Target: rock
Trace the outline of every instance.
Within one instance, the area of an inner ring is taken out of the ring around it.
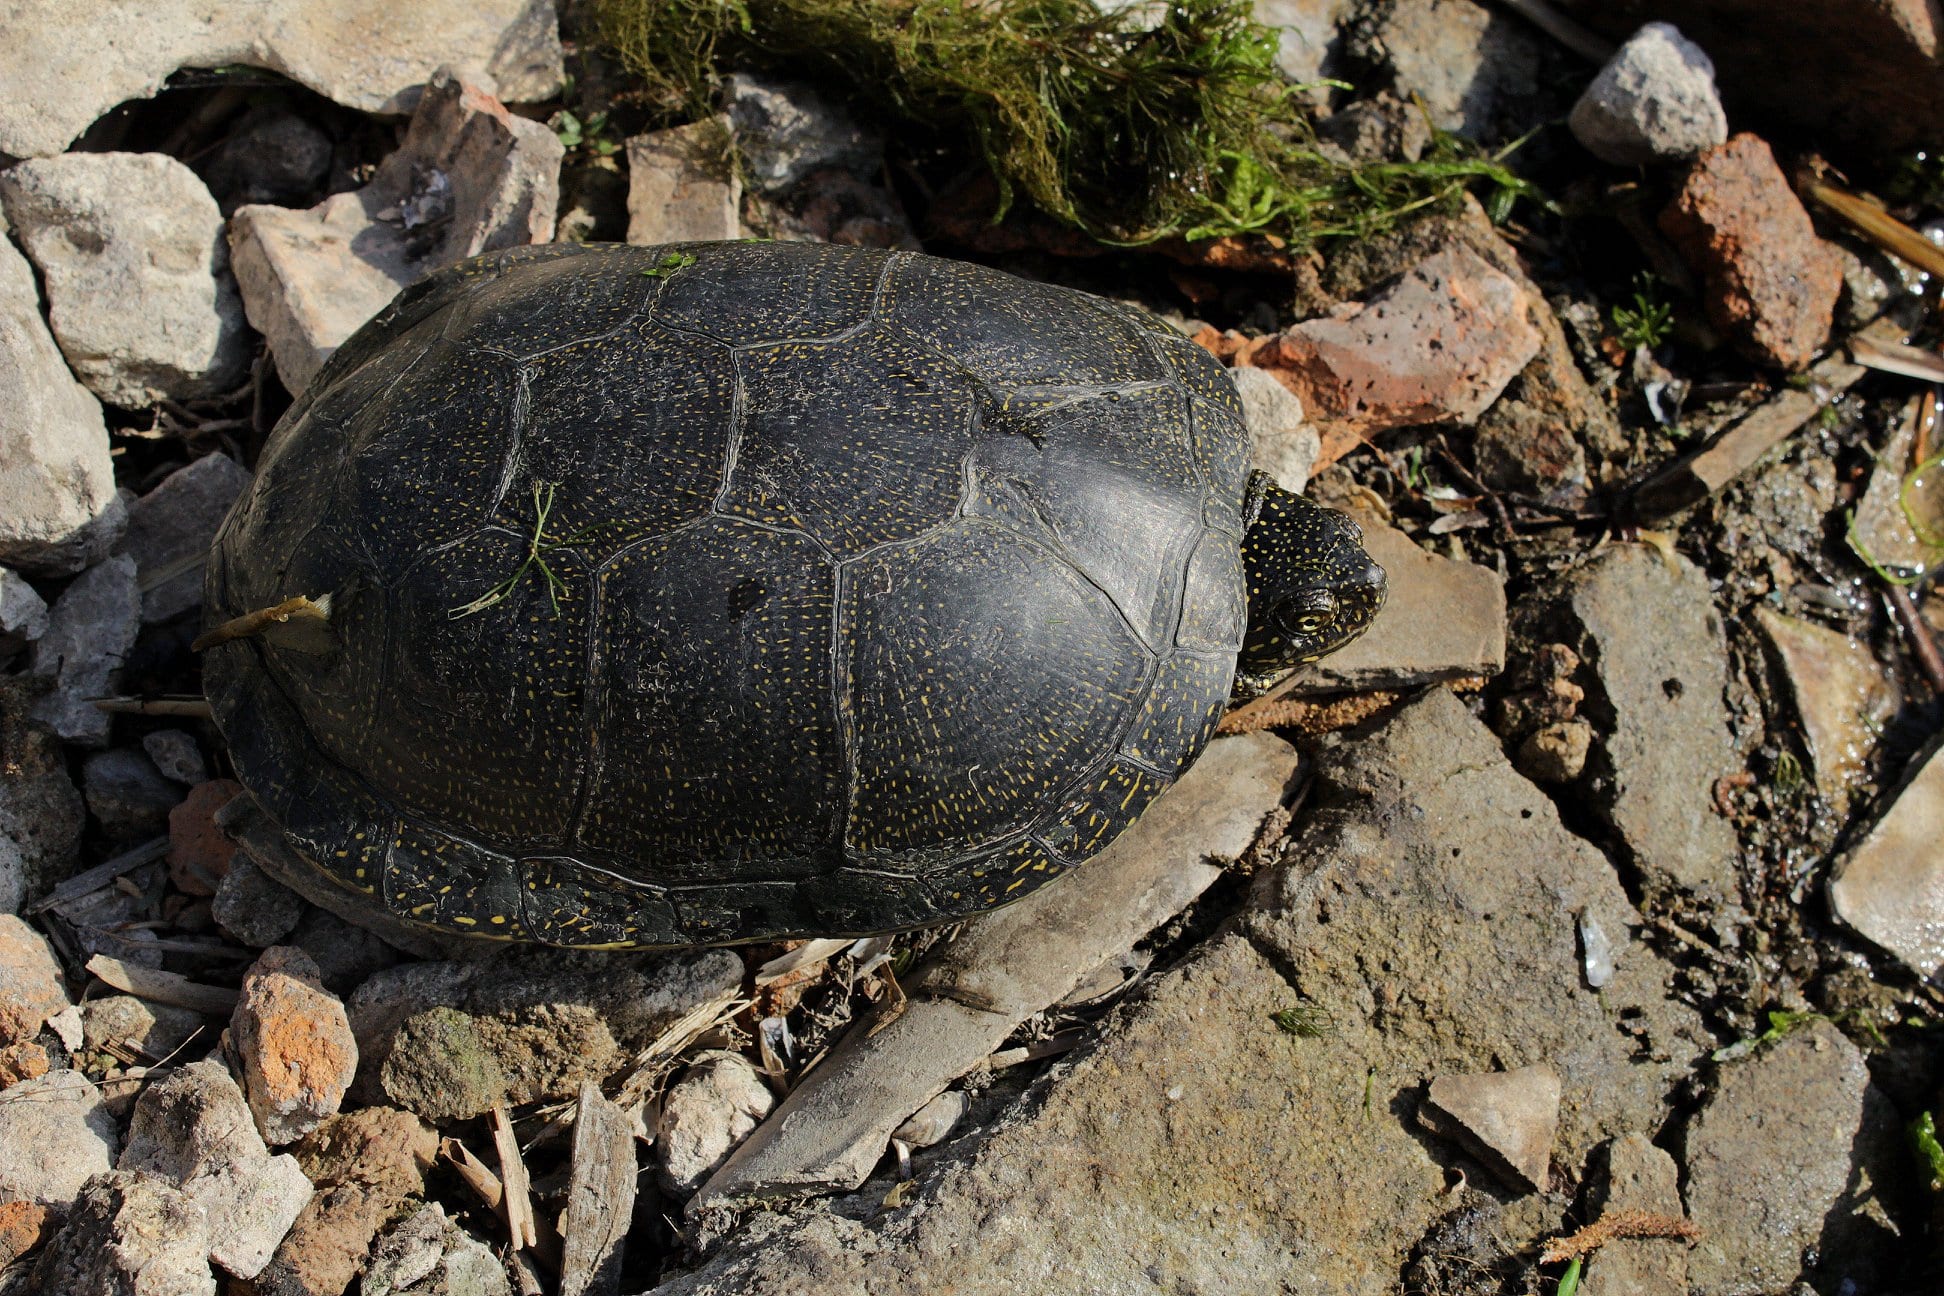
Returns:
[[[1509,1071],[1436,1076],[1431,1082],[1425,1104],[1419,1108],[1419,1121],[1435,1133],[1458,1140],[1506,1185],[1523,1194],[1544,1190],[1548,1182],[1551,1151],[1557,1131],[1561,1093],[1560,1077],[1553,1068],[1541,1063]]]
[[[709,1002],[727,1003],[742,988],[742,959],[725,949],[645,956],[516,949],[482,963],[428,962],[402,964],[374,975],[352,994],[348,1009],[362,1059],[358,1093],[373,1096],[384,1093],[384,1068],[408,1019],[437,1008],[455,1010],[469,1018],[480,1049],[503,1073],[506,1098],[515,1103],[575,1097],[583,1080],[602,1081],[679,1018]],[[442,1027],[449,1050],[445,1063],[473,1075],[485,1064],[461,1057],[471,1046],[449,1022]]]
[[[1685,1213],[1678,1188],[1678,1170],[1672,1158],[1640,1134],[1626,1134],[1607,1143],[1595,1159],[1596,1173],[1589,1203],[1596,1217],[1611,1212],[1638,1210],[1678,1219]],[[1687,1296],[1687,1243],[1678,1239],[1623,1238],[1609,1242],[1587,1261],[1583,1287],[1591,1296]]]
[[[35,1274],[42,1296],[100,1296],[104,1293],[131,1296],[215,1296],[217,1285],[207,1263],[209,1223],[205,1209],[187,1195],[155,1177],[138,1173],[106,1172],[92,1178],[65,1223],[39,1259]]]
[[[244,975],[241,993],[231,1024],[232,1045],[243,1073],[244,1086],[258,1130],[269,1145],[278,1146],[295,1141],[337,1111],[355,1073],[358,1055],[342,1003],[319,984],[316,965],[300,949],[274,946],[264,952]]]
[[[47,1018],[71,1006],[62,969],[45,937],[13,913],[0,914],[0,1044],[31,1040]]]
[[[1466,0],[1395,0],[1380,21],[1374,45],[1392,69],[1395,94],[1407,101],[1421,98],[1435,126],[1482,142],[1500,139],[1514,123],[1522,123],[1534,106],[1534,88],[1540,81],[1542,50],[1536,33],[1511,16]]]
[[[1733,1296],[1786,1289],[1800,1276],[1816,1277],[1819,1290],[1871,1289],[1903,1247],[1884,1215],[1875,1190],[1894,1180],[1904,1154],[1894,1108],[1872,1085],[1861,1053],[1829,1022],[1816,1019],[1745,1059],[1723,1066],[1715,1092],[1686,1128],[1685,1154],[1687,1210],[1701,1237],[1688,1255],[1689,1290],[1696,1296]],[[1805,1253],[1820,1257],[1804,1275]]]
[[[0,52],[0,83],[12,88],[0,110],[0,152],[29,157],[60,153],[91,123],[122,102],[153,95],[178,68],[246,64],[274,70],[350,108],[394,115],[411,110],[422,86],[444,64],[510,102],[539,102],[559,91],[564,72],[553,4],[528,0],[485,0],[481,3],[404,5],[372,9],[350,26],[330,0],[280,0],[244,6],[196,0],[133,9],[103,1],[80,8],[50,0],[22,0],[9,19],[14,38]]]
[[[1562,327],[1550,308],[1542,308],[1535,288],[1529,294],[1542,336],[1542,348],[1481,417],[1471,443],[1479,478],[1496,491],[1549,495],[1583,491],[1588,476],[1587,449],[1618,438],[1606,400],[1594,394],[1576,365]]]
[[[1901,420],[1873,467],[1861,500],[1857,501],[1847,537],[1850,547],[1867,562],[1904,578],[1922,578],[1944,560],[1944,482],[1944,474],[1934,462],[1925,471],[1917,456],[1917,421],[1914,417]]]
[[[277,944],[295,929],[305,910],[303,899],[262,872],[247,856],[239,852],[233,856],[215,892],[211,912],[219,926],[242,944],[261,949]]]
[[[1788,126],[1792,135],[1881,159],[1908,149],[1932,147],[1944,127],[1944,78],[1939,77],[1940,51],[1936,12],[1922,0],[1832,0],[1812,5],[1777,6],[1760,0],[1655,0],[1617,5],[1605,0],[1561,0],[1572,16],[1618,42],[1649,17],[1678,23],[1683,31],[1709,53],[1718,71],[1722,91],[1739,112]],[[1800,92],[1804,84],[1819,87],[1815,95]]]
[[[66,758],[52,732],[31,715],[52,691],[52,682],[39,676],[0,676],[0,765],[7,773],[0,781],[0,914],[11,914],[71,874],[77,865],[86,816],[83,798],[68,776]]]
[[[393,1104],[413,1112],[435,1126],[471,1119],[507,1101],[507,1074],[482,1042],[472,1017],[451,1008],[435,1007],[407,1018],[391,1037],[389,1050],[378,1075],[382,1091]]]
[[[250,1279],[262,1270],[313,1193],[312,1185],[291,1155],[271,1156],[256,1131],[245,1098],[226,1066],[214,1057],[179,1068],[144,1089],[136,1104],[117,1169],[150,1173],[177,1186],[205,1208],[210,1226],[208,1258],[239,1278]]]
[[[1659,885],[1683,888],[1718,906],[1734,906],[1738,901],[1737,844],[1733,830],[1714,808],[1714,782],[1741,767],[1729,731],[1724,691],[1727,675],[1726,644],[1707,576],[1681,556],[1666,556],[1643,545],[1612,546],[1567,579],[1560,613],[1584,636],[1578,655],[1593,666],[1592,685],[1601,713],[1612,717],[1586,765],[1594,807],[1618,833],[1634,866]]]
[[[914,1148],[932,1147],[947,1138],[963,1118],[970,1104],[963,1090],[948,1090],[932,1099],[893,1131],[892,1137]]]
[[[1900,698],[1868,650],[1841,633],[1758,606],[1755,616],[1784,671],[1807,740],[1817,787],[1822,794],[1847,806],[1849,790],[1867,774],[1868,759],[1882,730],[1896,710]]]
[[[26,1201],[0,1201],[0,1272],[40,1244],[52,1231],[53,1216],[45,1207]]]
[[[1396,427],[1432,423],[1473,424],[1538,352],[1544,339],[1532,319],[1531,299],[1519,284],[1465,246],[1433,253],[1359,307],[1347,307],[1340,316],[1299,323],[1237,359],[1269,370],[1297,395],[1328,449],[1332,442],[1356,441]]]
[[[1252,449],[1252,467],[1269,474],[1284,490],[1301,494],[1322,446],[1317,431],[1304,422],[1303,404],[1292,392],[1265,370],[1244,366],[1231,372],[1243,409]]]
[[[401,147],[385,159],[365,189],[333,195],[306,212],[259,205],[241,207],[231,219],[230,242],[249,320],[267,339],[283,382],[298,394],[334,349],[405,287],[432,271],[487,251],[551,240],[563,147],[549,128],[511,113],[487,92],[442,70],[429,81]]]
[[[867,177],[875,173],[882,163],[883,140],[878,133],[861,125],[807,83],[767,80],[744,73],[734,73],[724,82],[724,105],[734,131],[744,173],[756,191],[775,195],[789,189],[815,171],[832,168]]]
[[[1754,361],[1793,371],[1807,367],[1827,340],[1843,276],[1842,260],[1819,237],[1764,140],[1744,132],[1701,154],[1672,203],[1661,215],[1659,225],[1705,282],[1709,321]]]
[[[110,556],[70,584],[51,609],[49,629],[35,645],[31,671],[54,680],[56,690],[36,704],[31,714],[67,741],[90,747],[106,746],[111,727],[111,716],[94,706],[89,699],[114,693],[122,666],[140,630],[140,601],[134,560]]]
[[[663,1284],[656,1296],[901,1295],[929,1290],[988,1296],[1037,1291],[1305,1292],[1389,1296],[1426,1229],[1453,1209],[1445,1172],[1413,1117],[1414,1094],[1436,1072],[1551,1061],[1563,1080],[1557,1159],[1576,1167],[1599,1142],[1662,1120],[1666,1095],[1706,1044],[1694,1013],[1663,996],[1670,967],[1644,946],[1627,950],[1612,984],[1597,996],[1580,985],[1571,914],[1590,908],[1614,931],[1637,919],[1602,854],[1561,827],[1552,803],[1509,769],[1494,738],[1449,694],[1435,689],[1365,740],[1333,750],[1319,767],[1309,822],[1230,928],[1148,984],[1107,1026],[975,1140],[960,1140],[886,1209],[883,1179],[829,1210],[798,1203],[788,1215],[760,1213],[699,1271]],[[1326,1037],[1305,1038],[1276,1029],[1273,1013],[1309,1003],[1335,1022]],[[1562,1203],[1535,1199],[1550,1233]],[[932,1001],[914,992],[905,1013],[929,1011]],[[833,1052],[796,1092],[841,1058]]]
[[[246,204],[271,204],[287,207],[303,207],[320,195],[328,180],[334,154],[332,138],[306,118],[273,102],[251,108],[231,127],[214,154],[199,170],[225,217]]]
[[[716,1206],[855,1187],[865,1180],[904,1120],[988,1056],[1021,1021],[1053,1004],[1108,957],[1125,951],[1209,887],[1221,871],[1210,859],[1233,859],[1248,850],[1294,774],[1294,751],[1274,735],[1259,733],[1215,740],[1173,788],[1087,866],[1086,886],[1045,886],[1024,900],[968,922],[958,939],[901,980],[908,997],[904,1010],[847,1034],[689,1202],[692,1217]]]
[[[1829,887],[1830,904],[1838,918],[1928,978],[1944,965],[1944,857],[1936,848],[1944,832],[1944,739],[1939,739],[1913,757],[1901,784],[1886,799],[1888,808],[1841,862]]]
[[[116,551],[136,559],[141,587],[144,623],[160,622],[201,605],[204,562],[212,540],[235,499],[249,483],[252,475],[227,455],[219,452],[205,455],[172,474],[130,507],[128,528]]]
[[[171,880],[176,888],[190,895],[213,896],[230,866],[236,848],[216,822],[218,811],[243,792],[242,786],[232,779],[217,779],[196,785],[168,815],[168,830],[171,841],[168,859]]]
[[[83,791],[90,813],[110,840],[124,845],[152,838],[166,830],[171,812],[180,800],[179,790],[163,777],[144,753],[127,747],[91,754],[83,764]]]
[[[208,780],[207,766],[195,739],[183,730],[154,730],[142,737],[143,749],[164,776],[179,783],[193,786]]]
[[[667,1089],[654,1133],[658,1175],[664,1189],[685,1198],[725,1161],[731,1152],[776,1107],[776,1097],[753,1066],[739,1054],[713,1051],[697,1055],[685,1072]]]
[[[52,1062],[45,1049],[36,1042],[26,1041],[0,1047],[0,1090],[5,1090],[19,1083],[45,1075],[51,1068]]]
[[[212,1041],[215,1034],[207,1029],[209,1023],[202,1015],[188,1009],[142,1000],[130,995],[114,995],[88,1000],[80,1006],[83,1023],[83,1048],[91,1052],[103,1052],[112,1044],[138,1050],[151,1062],[172,1056],[201,1031],[205,1041]]]
[[[9,240],[0,236],[0,494],[8,503],[0,515],[0,562],[34,577],[68,576],[99,561],[114,544],[125,521],[125,508],[116,492],[108,437],[99,403],[72,375],[45,321],[32,269]]]
[[[1317,126],[1319,141],[1328,152],[1331,147],[1346,161],[1365,163],[1417,161],[1431,142],[1431,126],[1415,103],[1408,103],[1385,91],[1347,105]]]
[[[689,125],[635,136],[626,141],[629,177],[627,242],[642,245],[741,238],[741,180],[727,152],[734,143],[728,116],[723,114]]]
[[[437,1136],[409,1113],[374,1106],[329,1118],[292,1150],[317,1191],[264,1271],[257,1276],[255,1289],[259,1296],[339,1296],[362,1268],[378,1230],[397,1215],[409,1197],[424,1191],[424,1176],[436,1157]]]
[[[0,568],[0,664],[44,634],[48,626],[47,605],[29,583],[10,568]]]
[[[0,175],[0,203],[44,282],[51,328],[74,374],[107,404],[143,408],[162,397],[186,399],[234,389],[250,357],[241,306],[228,273],[222,216],[199,178],[186,165],[162,153],[81,153],[27,160]]]
[[[1518,749],[1514,762],[1521,773],[1537,782],[1555,784],[1568,783],[1579,778],[1597,734],[1587,721],[1574,719],[1547,726],[1527,736]]]
[[[1300,670],[1275,692],[1305,695],[1375,689],[1401,689],[1423,684],[1498,674],[1505,664],[1506,604],[1502,579],[1490,569],[1428,553],[1402,532],[1367,517],[1360,517],[1367,551],[1386,571],[1390,580],[1386,606],[1363,637],[1345,649]]]
[[[1300,85],[1312,83],[1336,74],[1334,54],[1338,39],[1338,28],[1354,7],[1350,0],[1257,0],[1252,15],[1254,21],[1275,31],[1278,39],[1277,65],[1287,79]]]
[[[297,926],[283,943],[304,949],[319,966],[322,983],[335,993],[346,996],[371,977],[399,962],[399,953],[370,931],[346,922],[333,913],[312,906],[307,909]]]
[[[1579,142],[1602,161],[1627,166],[1683,161],[1727,140],[1727,119],[1714,84],[1714,67],[1706,52],[1666,22],[1643,25],[1609,60],[1572,109],[1568,124]]]
[[[104,1105],[99,1090],[77,1070],[55,1070],[9,1088],[0,1104],[0,1147],[34,1149],[34,1155],[0,1157],[0,1198],[24,1199],[65,1212],[91,1176],[111,1171],[120,1142],[117,1123]]]
[[[375,1246],[361,1281],[361,1296],[510,1296],[511,1289],[504,1267],[491,1249],[447,1218],[441,1205],[430,1201],[389,1230]]]

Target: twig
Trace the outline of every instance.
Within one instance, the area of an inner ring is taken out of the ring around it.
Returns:
[[[167,854],[171,844],[169,836],[162,836],[150,840],[82,873],[66,879],[41,899],[29,906],[26,912],[32,915],[86,896],[110,884],[117,878]]]
[[[510,1114],[503,1104],[490,1110],[492,1133],[500,1165],[500,1178],[503,1186],[502,1213],[508,1227],[511,1249],[516,1252],[537,1246],[538,1234],[530,1196],[530,1183],[513,1129]]]
[[[442,1140],[439,1153],[454,1169],[461,1179],[488,1209],[497,1210],[504,1196],[500,1179],[460,1140],[449,1137]]]
[[[1441,461],[1455,474],[1470,493],[1481,498],[1494,519],[1501,543],[1511,545],[1517,537],[1508,512],[1500,497],[1484,485],[1450,450],[1440,437],[1437,453]]]
[[[1540,1257],[1541,1264],[1551,1264],[1587,1255],[1610,1241],[1631,1238],[1670,1239],[1692,1242],[1700,1238],[1700,1230],[1686,1218],[1633,1209],[1608,1212],[1593,1223],[1564,1238],[1554,1240]]]
[[[85,968],[106,984],[142,999],[186,1008],[212,1016],[227,1016],[234,1012],[239,996],[237,991],[194,982],[178,974],[129,964],[98,953],[87,961]]]
[[[1944,655],[1906,587],[1885,583],[1884,593],[1909,639],[1913,653],[1935,693],[1944,697]]]
[[[1818,180],[1811,180],[1805,186],[1806,194],[1882,248],[1908,262],[1918,269],[1933,275],[1944,275],[1944,250],[1913,229],[1892,217],[1878,204]]]
[[[101,711],[117,714],[132,714],[203,719],[211,719],[212,711],[206,698],[182,695],[152,697],[112,696],[89,698],[89,702]]]

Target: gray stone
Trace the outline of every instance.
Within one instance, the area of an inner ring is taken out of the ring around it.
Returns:
[[[1251,443],[1253,468],[1269,474],[1283,489],[1300,494],[1306,485],[1313,465],[1322,448],[1319,433],[1304,421],[1302,401],[1266,370],[1245,366],[1230,371],[1241,400]]]
[[[408,1017],[390,1038],[388,1052],[379,1070],[379,1082],[387,1101],[438,1126],[474,1118],[507,1101],[507,1077],[497,1058],[485,1047],[473,1018],[450,1007],[434,1007]]]
[[[176,0],[133,7],[104,0],[74,4],[51,0],[22,0],[9,11],[10,39],[0,49],[0,83],[11,88],[0,108],[0,152],[32,157],[59,153],[91,123],[124,101],[153,95],[178,68],[245,64],[274,70],[350,108],[393,115],[409,111],[434,70],[446,64],[510,102],[536,102],[554,96],[563,81],[562,56],[553,4],[545,0],[480,0],[369,7],[352,23],[332,0],[276,0],[239,6],[214,0]]]
[[[250,1279],[262,1270],[313,1194],[312,1185],[290,1155],[271,1156],[255,1127],[241,1089],[219,1058],[210,1058],[177,1069],[145,1088],[135,1104],[127,1139],[116,1168],[150,1173],[175,1185],[205,1208],[210,1225],[209,1258],[239,1278]]]
[[[1913,474],[1918,466],[1916,450],[1917,419],[1907,417],[1896,429],[1874,465],[1862,498],[1857,501],[1849,535],[1850,543],[1872,563],[1907,578],[1921,577],[1944,562],[1944,545],[1937,541],[1944,532],[1944,473],[1936,470]]]
[[[1937,849],[1944,837],[1944,736],[1913,756],[1902,782],[1887,798],[1888,807],[1840,863],[1829,888],[1831,909],[1844,922],[1928,978],[1944,965],[1944,853]]]
[[[1256,0],[1252,15],[1254,21],[1275,30],[1278,38],[1277,65],[1286,78],[1300,84],[1312,83],[1335,74],[1335,56],[1339,28],[1355,6],[1350,0]]]
[[[0,175],[0,202],[45,285],[51,328],[73,372],[106,403],[132,408],[146,407],[160,397],[189,398],[231,390],[250,358],[241,305],[227,270],[222,216],[200,179],[186,165],[164,154],[72,153],[57,157],[26,160]]]
[[[864,1181],[905,1119],[987,1057],[1022,1020],[1056,1002],[1107,957],[1124,951],[1191,902],[1220,875],[1216,860],[1237,858],[1249,848],[1295,772],[1294,750],[1271,734],[1259,733],[1217,740],[1165,795],[1104,851],[1087,863],[1079,885],[1068,880],[1041,888],[1017,903],[968,921],[957,940],[902,980],[908,999],[899,1012],[848,1033],[690,1201],[691,1215],[721,1205],[855,1187]]]
[[[1421,99],[1436,126],[1478,140],[1497,139],[1531,99],[1540,74],[1541,48],[1537,35],[1513,15],[1466,0],[1395,0],[1378,27],[1376,45],[1393,70],[1395,92],[1405,100]]]
[[[0,1148],[35,1150],[33,1155],[0,1157],[0,1197],[28,1200],[60,1210],[68,1208],[90,1177],[111,1170],[120,1142],[117,1123],[104,1104],[99,1089],[77,1070],[55,1070],[7,1088],[0,1104]]]
[[[1707,576],[1682,556],[1663,554],[1645,545],[1617,545],[1600,554],[1566,581],[1565,612],[1585,636],[1579,655],[1593,666],[1595,685],[1587,707],[1611,718],[1587,765],[1595,807],[1619,834],[1635,866],[1658,884],[1683,888],[1714,904],[1733,907],[1738,899],[1736,834],[1714,808],[1714,782],[1741,767],[1729,732],[1724,690],[1728,670],[1724,634]]]
[[[169,812],[182,800],[180,790],[161,775],[144,752],[125,747],[91,754],[83,764],[83,792],[90,813],[110,840],[124,845],[152,838],[167,832]]]
[[[1706,1044],[1694,1013],[1662,997],[1669,966],[1643,947],[1624,953],[1614,982],[1598,995],[1580,985],[1571,913],[1590,907],[1615,931],[1637,919],[1603,855],[1562,828],[1551,801],[1509,769],[1494,737],[1440,690],[1405,707],[1382,732],[1327,757],[1309,802],[1314,814],[1234,927],[1164,974],[975,1140],[964,1140],[885,1207],[885,1180],[826,1210],[797,1204],[788,1215],[760,1212],[699,1271],[663,1284],[656,1296],[907,1295],[949,1289],[957,1296],[1012,1296],[1020,1292],[1215,1292],[1270,1296],[1393,1296],[1411,1250],[1454,1205],[1438,1146],[1415,1127],[1413,1094],[1437,1072],[1551,1061],[1563,1081],[1558,1160],[1577,1167],[1599,1142],[1660,1121],[1666,1095]],[[1276,1029],[1272,1014],[1304,1003],[1333,1021],[1328,1034],[1308,1039]],[[1555,1228],[1562,1203],[1533,1197],[1544,1232]]]
[[[334,992],[346,996],[367,980],[400,961],[400,953],[372,932],[344,920],[335,914],[313,906],[309,907],[284,943],[304,949],[318,965],[323,984]]]
[[[381,163],[369,186],[333,196],[305,212],[261,205],[240,207],[231,219],[230,241],[250,323],[265,335],[285,386],[297,394],[336,347],[405,287],[431,272],[479,253],[552,240],[563,147],[549,128],[511,113],[488,93],[441,70],[429,81],[401,147]]]
[[[1572,109],[1568,126],[1584,147],[1604,161],[1625,166],[1684,161],[1727,139],[1727,119],[1714,83],[1714,65],[1705,52],[1670,23],[1656,22],[1645,25],[1611,57]]]
[[[627,242],[649,246],[674,242],[735,239],[741,236],[741,180],[727,154],[734,136],[726,113],[700,122],[632,137],[626,142],[629,177]]]
[[[151,1175],[114,1171],[92,1177],[64,1225],[40,1257],[34,1273],[42,1296],[215,1296],[218,1287],[207,1262],[209,1223],[205,1209],[182,1191]]]
[[[130,506],[128,527],[116,551],[136,559],[143,600],[143,622],[157,623],[201,605],[204,566],[211,542],[234,501],[249,483],[252,475],[223,452],[203,456],[174,473]]]
[[[303,206],[321,194],[328,179],[335,149],[330,137],[310,120],[275,103],[252,108],[230,129],[213,156],[199,169],[225,216],[246,204],[272,204],[289,207]]]
[[[228,869],[218,884],[212,903],[212,915],[219,926],[242,944],[259,949],[278,944],[295,929],[306,908],[302,898],[263,872],[245,854],[238,852],[232,859]]]
[[[199,746],[193,736],[182,730],[165,729],[153,731],[143,736],[142,743],[145,752],[164,776],[182,784],[193,786],[209,780],[208,770]]]
[[[105,559],[70,584],[51,609],[49,629],[34,646],[31,671],[54,680],[56,689],[34,706],[31,714],[67,741],[95,747],[105,746],[111,729],[111,716],[93,705],[89,699],[114,693],[121,667],[139,632],[141,607],[135,560],[122,555]]]
[[[1701,1238],[1688,1254],[1688,1279],[1693,1296],[1752,1296],[1785,1289],[1800,1276],[1813,1277],[1819,1290],[1836,1290],[1846,1277],[1859,1289],[1870,1289],[1904,1246],[1879,1205],[1880,1188],[1899,1174],[1904,1153],[1895,1108],[1871,1085],[1863,1056],[1833,1024],[1817,1019],[1722,1069],[1714,1093],[1686,1130],[1685,1156],[1687,1208]],[[1809,1274],[1803,1274],[1805,1251],[1821,1257]]]
[[[882,161],[882,136],[854,120],[807,83],[769,80],[735,72],[724,83],[724,104],[734,127],[745,173],[752,187],[765,194],[781,193],[819,169],[834,168],[867,177],[874,175]]]
[[[1404,689],[1428,683],[1494,676],[1505,666],[1506,603],[1502,579],[1491,569],[1427,552],[1400,530],[1365,516],[1358,516],[1368,552],[1387,571],[1389,582],[1386,604],[1367,633],[1346,648],[1297,671],[1277,692],[1307,695],[1382,689]]]
[[[893,1138],[915,1148],[931,1147],[941,1142],[951,1134],[968,1110],[969,1102],[964,1090],[949,1090],[938,1095],[902,1123],[892,1134]]]
[[[432,1201],[401,1221],[379,1239],[361,1279],[360,1296],[511,1296],[506,1270],[491,1249],[446,1217],[442,1206]]]
[[[1547,1185],[1551,1151],[1557,1130],[1561,1092],[1560,1075],[1550,1066],[1538,1064],[1509,1071],[1436,1076],[1430,1083],[1426,1101],[1419,1109],[1419,1120],[1436,1133],[1459,1140],[1508,1186],[1524,1194],[1543,1190]]]
[[[739,1054],[713,1051],[700,1054],[667,1090],[655,1129],[655,1149],[660,1181],[665,1189],[684,1197],[692,1193],[773,1110],[778,1100],[752,1064]]]
[[[23,920],[11,914],[0,914],[0,1047],[34,1037],[48,1017],[70,1007],[62,969],[45,937]]]
[[[1755,617],[1782,666],[1801,722],[1819,792],[1846,807],[1850,790],[1867,775],[1869,756],[1900,701],[1898,694],[1867,648],[1841,633],[1758,606]]]
[[[45,321],[32,269],[8,239],[0,236],[0,505],[0,561],[31,576],[60,577],[82,570],[109,552],[125,522],[125,509],[116,492],[109,442],[99,403],[72,375]]]
[[[0,663],[37,639],[46,631],[48,623],[47,605],[30,584],[12,569],[0,568]]]
[[[1685,1214],[1678,1187],[1678,1169],[1671,1157],[1640,1134],[1628,1134],[1613,1140],[1602,1149],[1589,1203],[1597,1215],[1620,1211],[1643,1211],[1672,1218]],[[1581,1287],[1588,1296],[1687,1296],[1687,1243],[1678,1239],[1621,1238],[1607,1243],[1588,1260]]]
[[[348,1013],[362,1058],[356,1094],[375,1101],[383,1092],[383,1069],[407,1020],[438,1007],[468,1016],[481,1048],[504,1072],[507,1096],[515,1103],[574,1097],[582,1080],[601,1081],[680,1017],[709,1001],[728,1002],[741,988],[743,961],[729,950],[711,950],[662,955],[609,954],[517,949],[480,962],[415,962],[382,970],[360,985],[348,1001]]]
[[[80,842],[86,821],[85,802],[68,775],[66,755],[54,734],[31,714],[53,694],[53,681],[33,675],[0,676],[0,761],[5,761],[6,777],[0,779],[0,913],[11,914],[71,874],[78,863]]]
[[[175,1055],[199,1035],[206,1045],[214,1041],[216,1032],[210,1028],[210,1020],[189,1009],[151,1002],[127,995],[114,995],[88,1000],[81,1005],[83,1048],[96,1053],[107,1050],[111,1045],[138,1050],[150,1064]]]

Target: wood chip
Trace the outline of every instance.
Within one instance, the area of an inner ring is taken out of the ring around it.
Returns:
[[[626,1238],[632,1218],[638,1172],[634,1140],[627,1115],[603,1096],[595,1082],[582,1082],[574,1133],[560,1272],[560,1296],[612,1296],[619,1291]]]
[[[467,1147],[458,1139],[449,1137],[442,1140],[440,1147],[441,1155],[480,1201],[489,1209],[498,1210],[503,1196],[502,1185],[498,1177]]]
[[[234,1012],[238,999],[237,990],[201,984],[175,973],[135,965],[98,954],[89,959],[85,966],[88,971],[111,987],[145,1000],[186,1008],[209,1015],[227,1017]]]
[[[513,1128],[510,1114],[504,1104],[490,1109],[490,1122],[500,1168],[500,1179],[503,1186],[502,1215],[507,1225],[511,1249],[516,1251],[537,1246],[538,1234],[531,1199],[530,1182]]]
[[[1931,382],[1944,382],[1944,357],[1933,350],[1894,342],[1874,340],[1861,333],[1848,341],[1852,358],[1857,364],[1873,369]]]
[[[86,896],[112,884],[118,878],[138,867],[162,858],[168,853],[171,842],[169,837],[161,836],[144,843],[64,881],[26,910],[30,916]]]
[[[754,986],[761,988],[800,970],[829,960],[842,952],[855,942],[845,939],[822,938],[809,940],[760,966],[754,974]]]

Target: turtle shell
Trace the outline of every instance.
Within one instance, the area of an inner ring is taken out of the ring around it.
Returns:
[[[750,243],[529,248],[463,263],[411,288],[335,353],[279,426],[214,546],[205,593],[209,626],[302,594],[328,606],[327,620],[222,643],[206,656],[205,685],[242,780],[306,864],[406,920],[442,929],[569,946],[655,946],[878,932],[952,919],[1019,898],[1107,846],[1201,749],[1226,701],[1246,618],[1240,547],[1248,459],[1239,403],[1219,364],[1148,314],[1091,296],[925,255],[816,245]]]

